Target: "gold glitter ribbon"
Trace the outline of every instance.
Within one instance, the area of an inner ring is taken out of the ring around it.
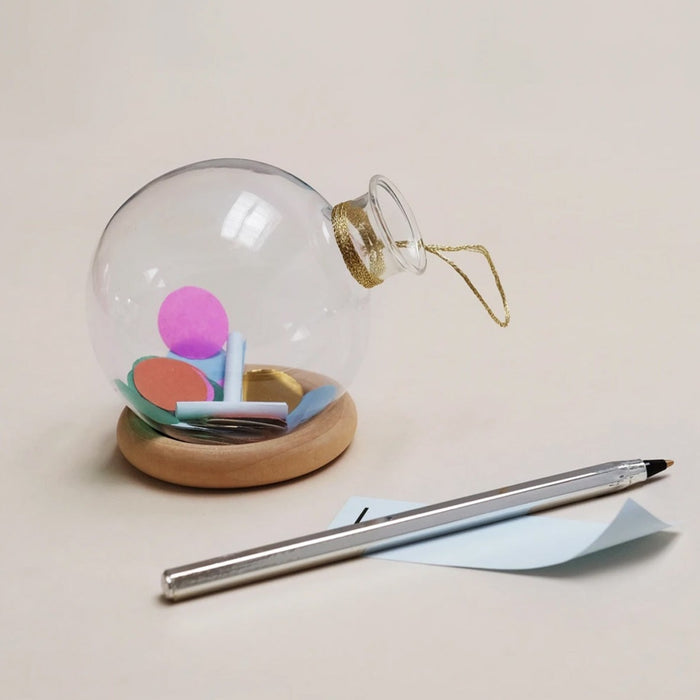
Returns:
[[[333,207],[331,219],[337,244],[347,268],[358,283],[369,289],[382,283],[385,266],[383,254],[384,246],[375,233],[365,211],[349,202],[344,202]],[[510,311],[505,292],[495,265],[488,250],[483,245],[461,245],[455,246],[426,244],[424,249],[447,263],[464,281],[495,323],[502,327],[508,326],[510,322]],[[497,316],[464,271],[444,253],[461,251],[474,252],[483,255],[489,266],[502,302],[504,313],[503,320]],[[356,249],[349,229],[349,223],[357,230],[366,252],[369,264],[367,266]],[[395,243],[399,247],[408,247],[409,241],[399,241]]]
[[[383,254],[383,245],[376,235],[365,211],[361,208],[353,205],[349,202],[344,202],[333,207],[331,218],[337,244],[348,269],[359,284],[366,288],[371,288],[382,283],[385,266]],[[368,268],[358,253],[349,230],[348,222],[358,231],[366,251],[369,262]]]

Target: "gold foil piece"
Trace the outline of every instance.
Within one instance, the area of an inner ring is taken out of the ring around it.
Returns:
[[[242,395],[243,401],[262,401],[283,402],[287,403],[289,412],[293,411],[302,399],[304,392],[300,383],[290,375],[280,370],[271,368],[248,369],[243,376]]]

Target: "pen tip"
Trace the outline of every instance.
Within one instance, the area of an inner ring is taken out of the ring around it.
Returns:
[[[657,459],[651,460],[643,460],[646,467],[646,475],[647,479],[663,471],[672,465],[674,462],[673,460]]]

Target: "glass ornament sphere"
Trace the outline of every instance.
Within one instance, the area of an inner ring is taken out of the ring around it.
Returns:
[[[156,178],[129,198],[114,214],[104,230],[93,259],[88,286],[88,324],[96,356],[109,381],[122,393],[130,408],[147,423],[174,438],[193,442],[245,442],[269,438],[295,429],[339,399],[356,374],[367,346],[371,279],[381,280],[399,270],[423,272],[426,254],[414,219],[404,199],[385,177],[374,176],[367,193],[347,204],[355,215],[343,217],[318,192],[290,173],[260,162],[237,159],[220,159],[191,164]],[[241,415],[206,415],[197,420],[183,420],[176,407],[198,403],[243,403]],[[261,415],[250,406],[267,398],[277,403],[287,401],[287,417]],[[271,379],[272,396],[251,402],[245,390]],[[225,377],[233,377],[236,365],[241,376],[227,389]],[[320,377],[310,392],[309,374]],[[231,348],[238,341],[237,355]]]

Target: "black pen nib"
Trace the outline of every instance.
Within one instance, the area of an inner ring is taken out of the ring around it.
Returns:
[[[643,460],[646,467],[646,475],[648,479],[670,467],[674,463],[673,460],[656,459],[654,460]]]

